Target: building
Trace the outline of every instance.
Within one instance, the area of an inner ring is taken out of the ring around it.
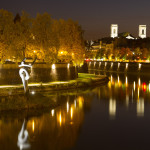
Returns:
[[[118,37],[118,25],[116,24],[112,24],[111,27],[111,37],[113,38]]]
[[[139,37],[142,38],[146,38],[146,25],[139,25]]]

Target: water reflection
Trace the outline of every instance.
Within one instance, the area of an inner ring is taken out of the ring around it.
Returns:
[[[143,117],[144,115],[144,99],[142,97],[141,99],[137,101],[137,116],[139,117]]]
[[[25,129],[26,127],[25,128],[26,122],[25,119],[22,125],[22,127],[18,135],[18,140],[17,144],[20,149],[20,150],[25,149],[29,149],[30,147],[30,145],[28,141],[28,131]]]
[[[116,100],[112,100],[112,97],[109,101],[109,114],[112,119],[115,117],[116,113]]]
[[[18,146],[21,149],[25,148],[24,144],[29,144],[31,149],[41,150],[42,149],[60,150],[65,149],[84,149],[79,146],[83,145],[81,144],[89,146],[91,142],[93,147],[93,145],[98,143],[97,139],[105,143],[103,149],[111,149],[106,147],[106,141],[110,142],[114,139],[116,141],[120,140],[120,137],[125,137],[125,140],[127,140],[126,144],[130,143],[130,133],[138,127],[143,131],[145,123],[149,128],[149,124],[146,118],[149,118],[150,111],[150,88],[149,77],[146,81],[145,75],[144,77],[140,76],[133,77],[126,74],[113,74],[108,74],[110,80],[108,85],[97,87],[92,89],[88,89],[84,91],[79,89],[73,92],[59,92],[55,94],[51,95],[48,93],[44,93],[44,97],[48,97],[50,101],[52,101],[59,107],[51,107],[45,112],[39,109],[37,110],[36,114],[25,112],[24,116],[27,118],[25,124],[21,118],[24,118],[18,116],[14,117],[6,116],[4,117],[1,113],[0,122],[0,149],[6,150],[7,149],[11,149],[18,150]],[[26,138],[25,142],[20,141],[21,133],[30,138]],[[132,134],[132,139],[136,139],[135,144],[140,137],[136,135],[138,134]],[[0,103],[3,104],[9,99],[0,98]],[[121,149],[118,144],[116,149]],[[144,123],[139,121],[146,119]],[[36,96],[37,92],[36,93],[31,96]],[[125,130],[127,133],[122,134]],[[113,133],[111,138],[110,133]],[[133,132],[136,133],[138,130]],[[38,113],[41,111],[43,113]],[[43,100],[43,97],[40,98]]]

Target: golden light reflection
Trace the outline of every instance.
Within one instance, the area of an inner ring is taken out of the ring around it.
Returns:
[[[96,63],[95,61],[94,64],[94,68],[96,64]]]
[[[59,123],[61,127],[62,122],[62,118],[61,113],[60,111],[59,118]]]
[[[139,77],[138,82],[139,87],[141,85],[141,81]]]
[[[130,95],[126,94],[126,104],[127,108],[129,104],[129,96]]]
[[[108,87],[111,88],[111,81],[108,82]]]
[[[137,103],[137,116],[139,117],[143,117],[144,115],[144,99],[140,99]]]
[[[67,67],[69,70],[70,65],[68,62]]]
[[[139,86],[138,88],[138,99],[139,101],[140,91]]]
[[[99,62],[99,68],[101,66],[101,62]]]
[[[110,99],[109,102],[109,114],[112,118],[113,117],[116,115],[116,100],[114,100]]]
[[[111,84],[113,79],[112,75],[111,74]]]
[[[128,79],[126,75],[126,87],[128,87]]]
[[[139,63],[139,71],[141,68],[142,64]]]
[[[113,62],[111,62],[111,69],[113,66]]]
[[[107,66],[107,62],[105,62],[105,68]]]
[[[34,133],[35,127],[35,123],[33,119],[32,124],[32,130]]]
[[[118,85],[120,81],[119,76],[118,75]]]
[[[69,111],[69,102],[67,102],[67,114]]]
[[[84,103],[84,98],[81,96],[79,96],[77,100],[79,104],[79,108],[82,108]]]
[[[73,107],[71,107],[70,114],[71,120],[73,117]]]
[[[120,63],[118,63],[118,70],[120,66]]]
[[[134,82],[134,90],[135,92],[136,85],[135,84],[135,80]]]
[[[149,84],[149,93],[150,91],[150,82]]]
[[[54,109],[51,110],[51,115],[54,116]]]
[[[126,63],[126,71],[128,68],[128,63]]]
[[[74,105],[76,109],[76,100],[74,100]]]

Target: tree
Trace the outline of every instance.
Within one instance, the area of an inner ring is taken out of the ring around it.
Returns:
[[[0,48],[1,58],[1,62],[2,62],[7,58],[9,58],[11,54],[10,53],[8,50],[8,48],[11,42],[11,37],[10,39],[13,29],[12,30],[13,22],[13,14],[3,9],[0,9]]]
[[[34,38],[34,45],[35,43],[36,47],[39,47],[39,50],[44,54],[44,58],[47,62],[51,62],[51,64],[54,60],[54,59],[53,55],[56,53],[57,54],[56,50],[53,49],[53,35],[52,26],[53,22],[50,15],[47,13],[43,13],[45,14],[40,15],[42,14],[37,14],[36,18],[34,19],[32,27],[32,31]]]

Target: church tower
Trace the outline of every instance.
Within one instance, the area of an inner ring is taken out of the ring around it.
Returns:
[[[142,38],[146,38],[146,25],[139,25],[139,37]]]
[[[118,25],[116,24],[112,24],[111,27],[111,35],[109,35],[113,38],[118,37]]]

